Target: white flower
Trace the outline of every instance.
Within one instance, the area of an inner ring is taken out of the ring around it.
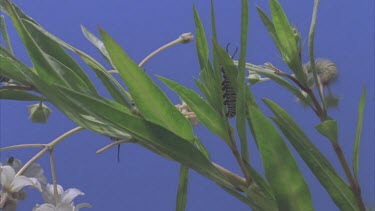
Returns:
[[[52,184],[47,184],[46,187],[43,187],[42,197],[46,204],[38,205],[32,209],[34,210],[32,211],[78,211],[79,209],[84,207],[91,208],[91,205],[87,203],[77,204],[79,205],[75,206],[73,201],[76,197],[80,195],[84,195],[84,193],[79,190],[75,188],[71,188],[64,191],[64,189],[59,185],[57,185],[57,189],[58,199],[57,206],[56,203],[54,193],[54,189]]]
[[[182,104],[178,104],[174,106],[189,120],[189,121],[192,126],[195,126],[199,124],[200,122],[198,118],[195,113],[191,110],[189,106],[182,100]]]
[[[27,177],[30,177],[35,178],[41,183],[46,184],[47,182],[47,180],[45,176],[44,175],[44,171],[40,165],[41,164],[35,163],[33,163],[21,174]],[[9,163],[6,165],[12,166],[16,173],[21,169],[22,165],[23,166],[21,161],[18,159],[11,158],[13,159],[8,159],[7,163]]]
[[[86,203],[83,203],[76,206],[74,206],[70,204],[60,204],[57,206],[50,204],[46,204],[38,205],[32,209],[34,210],[32,211],[79,211],[80,208],[84,208],[84,207],[88,208],[92,208],[90,207],[92,206]]]
[[[18,194],[14,194],[20,191],[23,187],[27,186],[31,186],[36,188],[41,191],[42,191],[42,189],[40,183],[34,178],[29,178],[25,176],[16,176],[14,169],[10,166],[9,165],[1,166],[0,164],[0,183],[2,187],[2,189],[0,193],[0,208],[4,208],[7,204],[8,202],[9,206],[12,203],[17,203],[17,198],[13,197]]]

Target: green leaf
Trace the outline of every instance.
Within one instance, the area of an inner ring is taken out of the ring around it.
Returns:
[[[338,132],[337,121],[333,120],[327,120],[321,123],[316,126],[315,127],[319,133],[326,137],[327,138],[333,143],[337,143],[338,141]]]
[[[350,188],[342,178],[341,178],[327,159],[314,145],[298,125],[285,110],[272,101],[267,99],[263,99],[266,104],[272,111],[275,116],[273,119],[285,136],[296,150],[301,157],[328,193],[340,210],[359,210],[354,196]]]
[[[13,51],[10,41],[10,39],[8,35],[8,32],[7,32],[5,20],[3,15],[1,15],[0,18],[0,27],[1,33],[5,43],[6,43],[6,46],[8,50],[12,55],[14,54]]]
[[[129,108],[131,108],[131,106],[128,101],[132,99],[131,95],[123,89],[123,88],[117,81],[103,66],[93,59],[86,54],[80,51],[76,51],[76,52],[94,71],[97,76],[102,82],[108,91],[115,101]]]
[[[296,76],[296,77],[302,84],[306,84],[306,76],[303,70],[301,61],[299,48],[296,41],[293,30],[281,6],[277,0],[270,0],[270,4],[272,17],[273,21],[266,15],[264,11],[257,7],[257,10],[260,16],[263,23],[266,27],[277,48],[282,56],[284,61],[290,68]]]
[[[62,49],[58,46],[51,42],[54,39],[47,35],[50,33],[43,33],[44,29],[40,30],[39,28],[41,28],[36,21],[29,17],[20,10],[16,5],[12,3],[8,4],[6,0],[1,0],[0,5],[4,7],[0,9],[5,10],[5,5],[12,5],[13,9],[16,13],[22,22],[25,26],[27,30],[30,34],[34,40],[33,40],[43,51],[45,53],[54,58],[66,66],[73,70],[75,74],[71,76],[72,73],[60,73],[60,76],[64,78],[64,77],[68,78],[71,77],[75,78],[75,75],[78,75],[81,80],[84,81],[84,85],[88,87],[93,93],[97,93],[95,87],[91,82],[91,81],[85,73],[73,59]],[[12,14],[5,11],[7,14]],[[21,38],[24,35],[20,34]],[[35,30],[36,28],[39,32]]]
[[[10,2],[6,0],[6,7],[9,14],[21,38],[24,43],[27,50],[38,74],[44,80],[50,83],[56,82],[65,86],[69,86],[73,87],[77,89],[81,89],[86,91],[87,88],[83,89],[87,85],[77,78],[77,77],[69,68],[59,69],[55,69],[62,66],[55,66],[51,63],[50,58],[56,56],[59,58],[67,59],[70,56],[64,56],[62,49],[57,49],[60,47],[49,40],[44,37],[32,36],[32,34],[28,30],[22,22],[14,7]],[[51,55],[46,54],[43,50],[47,50]],[[61,63],[65,65],[63,60]],[[55,60],[61,60],[55,58]],[[95,87],[92,85],[93,89]]]
[[[218,41],[216,26],[215,13],[214,6],[214,2],[215,1],[211,0],[211,6],[210,4],[211,10],[211,26],[212,40],[214,40]],[[212,56],[213,69],[214,71],[216,76],[221,79],[222,77],[220,67],[220,62],[217,57],[217,56],[213,51]]]
[[[353,159],[353,167],[354,175],[358,183],[358,166],[360,143],[361,135],[363,120],[364,109],[365,105],[366,95],[366,87],[364,87],[360,100],[358,108],[358,116],[356,134],[354,146]]]
[[[307,185],[301,173],[293,156],[289,150],[283,139],[273,125],[256,106],[250,104],[248,109],[249,113],[249,117],[253,131],[253,135],[256,140],[261,154],[266,177],[273,191],[279,210],[286,210],[290,211],[295,210],[313,210],[310,193]]]
[[[217,56],[220,63],[223,68],[223,70],[225,73],[228,79],[234,88],[235,86],[236,90],[238,86],[237,84],[237,80],[238,74],[237,68],[232,59],[228,54],[225,49],[222,48],[217,42],[218,41],[213,40],[213,50],[214,52]]]
[[[33,74],[33,70],[28,67],[23,63],[16,58],[9,52],[0,45],[0,75],[10,78],[21,83],[25,85],[33,85],[34,82],[31,78]]]
[[[39,101],[43,99],[42,97],[35,95],[23,90],[14,90],[0,89],[0,99],[14,100],[23,101]]]
[[[256,7],[262,21],[265,26],[278,50],[281,52],[282,50],[282,45],[281,47],[280,41],[277,36],[277,34],[274,25],[272,21],[261,8],[257,7]]]
[[[210,131],[214,133],[220,137],[228,144],[230,142],[224,119],[205,101],[195,92],[171,80],[159,76],[159,79],[164,82],[167,86],[178,94],[185,103],[189,106],[192,111],[194,111],[198,118]]]
[[[64,49],[50,37],[43,33],[35,27],[35,23],[25,20],[21,21],[27,29],[30,34],[35,42],[40,48],[51,65],[58,73],[64,82],[65,81],[71,88],[79,90],[86,90],[94,94],[97,94],[96,88],[91,81],[84,71]]]
[[[41,78],[43,78],[45,81],[61,83],[62,79],[60,76],[53,68],[49,63],[45,55],[40,48],[33,39],[25,27],[22,23],[21,20],[12,4],[9,0],[5,0],[6,9],[10,16],[16,29],[22,40],[37,71]]]
[[[196,27],[196,33],[195,31],[196,39],[196,45],[197,53],[200,65],[200,69],[203,70],[207,64],[209,57],[208,59],[209,53],[208,46],[205,33],[204,28],[200,20],[199,15],[194,5],[193,7],[194,15],[194,19]]]
[[[172,131],[183,138],[194,142],[194,136],[192,127],[187,119],[178,111],[165,94],[150,78],[121,48],[107,33],[102,30],[100,30],[104,44],[117,71],[118,70],[121,77],[124,81],[130,92],[137,107],[145,119],[162,126]]]
[[[276,74],[275,74],[274,70],[271,70],[267,68],[249,63],[246,63],[246,68],[250,70],[254,71],[271,79],[280,85],[288,90],[293,94],[300,100],[306,104],[306,105],[310,105],[312,103],[311,102],[310,98],[303,95],[300,90],[293,85],[288,81],[282,77]]]
[[[182,165],[180,165],[180,172],[178,188],[177,194],[176,207],[176,211],[184,211],[186,207],[187,195],[188,188],[188,184],[189,168],[186,167]]]
[[[96,47],[108,62],[110,62],[110,58],[108,53],[102,41],[97,37],[89,31],[83,26],[81,24],[81,29],[85,37]]]
[[[137,116],[133,115],[127,111],[126,107],[114,102],[108,101],[101,97],[95,97],[80,93],[74,91],[60,86],[53,86],[54,89],[50,91],[51,97],[58,107],[74,121],[84,127],[95,132],[110,136],[123,137],[125,132],[126,136],[131,135],[137,139],[138,143],[145,145],[146,144],[150,149],[162,152],[167,158],[172,159],[186,166],[195,170],[199,173],[218,183],[230,187],[234,186],[229,182],[228,178],[216,169],[203,153],[202,153],[191,143],[187,140],[182,138],[174,133],[158,125]]]
[[[123,87],[117,82],[115,78],[111,76],[101,64],[91,57],[82,51],[70,45],[58,38],[48,32],[39,26],[35,24],[33,26],[42,33],[49,37],[50,38],[55,42],[69,50],[70,50],[77,54],[93,69],[95,73],[102,82],[107,89],[108,91],[115,100],[120,103],[127,106],[127,107],[131,107],[130,106],[127,100],[131,100],[132,99],[129,93],[125,91]],[[32,24],[31,21],[30,24]]]
[[[239,62],[238,69],[237,82],[238,88],[237,86],[236,101],[236,124],[238,135],[240,140],[241,154],[243,160],[249,162],[248,143],[246,133],[246,121],[245,98],[245,89],[249,89],[248,88],[245,82],[245,74],[246,52],[247,43],[248,25],[248,4],[247,0],[242,0],[241,26],[241,44]]]
[[[260,196],[265,199],[268,199],[272,201],[275,205],[276,208],[276,203],[274,195],[270,186],[267,182],[263,177],[263,176],[258,173],[250,164],[246,163],[246,167],[248,172],[249,172],[254,183],[248,188],[251,188],[253,192],[254,191]]]

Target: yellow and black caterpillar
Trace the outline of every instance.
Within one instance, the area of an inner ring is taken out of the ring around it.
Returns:
[[[223,66],[221,66],[221,70],[223,78],[222,85],[223,95],[224,101],[224,105],[226,105],[227,113],[226,111],[226,116],[229,118],[231,118],[235,116],[236,114],[236,90],[234,86],[231,83],[224,70]],[[233,59],[238,49],[238,47],[231,57]],[[227,53],[228,51],[229,42],[226,48]]]

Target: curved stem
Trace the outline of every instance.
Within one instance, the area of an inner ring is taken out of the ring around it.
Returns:
[[[324,96],[322,86],[320,86],[320,81],[318,78],[317,72],[315,64],[314,51],[314,38],[316,22],[319,0],[314,0],[314,6],[310,28],[308,43],[309,52],[310,58],[310,62],[312,71],[314,78],[315,84],[317,84],[317,87],[322,104],[322,114],[321,114],[324,120],[326,118],[327,114]]]
[[[50,159],[51,171],[53,184],[54,194],[55,201],[56,207],[59,201],[59,198],[57,184],[56,172],[54,162],[53,149],[50,149]]]
[[[54,149],[52,148],[63,140],[71,135],[84,129],[85,128],[83,128],[79,126],[63,134],[48,144],[46,144],[44,149],[43,149],[31,159],[17,172],[16,176],[18,176],[22,175],[31,164],[33,163],[48,151],[52,149]]]
[[[14,149],[25,148],[31,148],[40,147],[44,147],[47,145],[45,144],[22,144],[20,145],[15,145],[6,147],[0,148],[0,152],[3,151]]]
[[[240,167],[240,168],[243,173],[245,177],[246,185],[245,185],[246,187],[252,183],[252,179],[245,165],[244,161],[241,156],[238,150],[238,149],[234,136],[232,128],[229,125],[229,130],[228,132],[230,140],[231,145],[230,147],[234,156],[235,156],[237,162]]]
[[[107,150],[120,144],[125,143],[133,142],[135,139],[133,138],[132,138],[125,140],[121,140],[113,142],[106,146],[100,149],[95,153],[100,154]]]
[[[150,54],[139,63],[139,67],[141,67],[148,61],[157,54],[166,49],[180,43],[186,43],[190,42],[193,38],[193,35],[190,33],[185,33],[181,35],[180,35],[177,39],[159,48]]]

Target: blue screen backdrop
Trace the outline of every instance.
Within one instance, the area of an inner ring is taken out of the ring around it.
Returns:
[[[76,203],[87,202],[92,204],[95,211],[112,210],[130,210],[134,211],[153,210],[161,211],[174,210],[179,171],[179,164],[160,157],[137,145],[130,144],[122,145],[120,155],[121,159],[118,163],[116,147],[99,155],[94,152],[111,142],[109,138],[88,131],[84,131],[70,137],[55,148],[55,158],[58,183],[66,189],[74,187],[83,191],[86,195],[77,198]],[[206,29],[207,37],[211,38],[210,27],[210,1],[134,0],[93,1],[85,0],[43,1],[39,0],[27,1],[15,0],[18,6],[47,30],[65,41],[91,55],[103,64],[106,63],[99,53],[85,38],[81,32],[80,25],[84,26],[97,35],[98,25],[110,34],[136,62],[140,62],[143,58],[157,48],[176,38],[182,33],[195,31],[192,8],[194,2]],[[366,84],[367,92],[360,157],[360,167],[359,176],[366,205],[373,206],[375,202],[374,135],[374,99],[374,0],[363,0],[361,1],[321,1],[316,28],[315,55],[319,58],[329,58],[336,63],[340,71],[338,79],[331,87],[333,92],[341,98],[339,108],[329,110],[330,115],[337,119],[339,124],[339,140],[349,162],[352,158],[352,151],[356,127],[358,103],[362,89]],[[27,107],[30,103],[1,100],[0,105],[0,147],[18,144],[31,143],[47,143],[76,125],[51,105],[53,111],[47,125],[33,124],[28,118]],[[197,91],[193,78],[199,77],[199,66],[194,43],[179,45],[161,53],[148,62],[144,68],[170,97],[173,103],[180,103],[179,98],[156,79],[155,74],[167,77]],[[259,100],[263,97],[273,99],[290,113],[314,142],[332,162],[340,174],[344,175],[329,141],[317,133],[314,127],[319,121],[312,111],[301,106],[292,95],[272,82],[268,82],[253,86],[252,90],[265,113],[270,116],[270,112]],[[249,210],[247,206],[225,192],[213,182],[192,171],[190,176],[187,211],[213,210],[217,211],[238,210]],[[288,72],[288,70],[261,21],[255,8],[256,4],[269,12],[268,1],[249,1],[249,30],[247,60],[252,63],[261,64],[268,62]],[[223,46],[230,42],[230,50],[234,50],[239,44],[241,1],[228,1],[215,1],[215,9],[219,42]],[[307,46],[307,39],[313,5],[313,1],[280,0],[290,22],[297,27],[302,35],[303,43],[303,62],[308,61]],[[241,173],[230,151],[224,143],[200,124],[194,131],[210,152],[213,161],[239,174]],[[339,210],[296,152],[292,149],[311,190],[315,210]],[[16,56],[26,63],[32,65],[22,44],[8,17],[6,17],[8,29]],[[26,162],[37,153],[39,149],[20,149],[1,152],[1,163],[11,155]],[[28,198],[19,204],[19,210],[30,210],[37,203],[43,203],[38,192],[27,188]],[[85,70],[97,86],[101,94],[108,96],[100,82],[89,68],[77,56],[72,54]],[[260,156],[252,142],[250,148],[251,163],[262,173]],[[44,167],[47,178],[51,183],[51,176],[48,155],[37,161]]]

